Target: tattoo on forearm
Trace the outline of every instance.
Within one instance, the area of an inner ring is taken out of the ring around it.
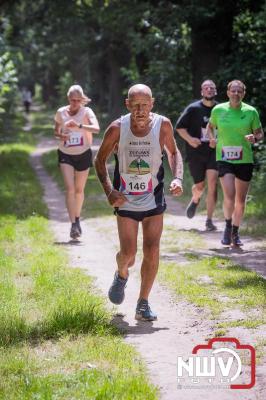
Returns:
[[[106,167],[104,165],[104,167],[97,165],[97,162],[95,162],[95,169],[99,180],[105,192],[106,193],[110,191],[110,188],[112,188],[112,184]]]
[[[169,157],[169,162],[170,168],[174,177],[176,177],[180,179],[183,179],[183,162],[181,154],[178,149],[177,152],[175,154],[171,154]]]

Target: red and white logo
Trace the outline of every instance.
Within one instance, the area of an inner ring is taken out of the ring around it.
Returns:
[[[177,362],[177,376],[178,388],[204,387],[205,388],[214,386],[218,388],[243,389],[251,389],[255,384],[255,350],[253,346],[240,344],[239,339],[228,337],[210,339],[207,344],[198,345],[193,348],[192,355],[184,360],[184,357],[178,357]]]

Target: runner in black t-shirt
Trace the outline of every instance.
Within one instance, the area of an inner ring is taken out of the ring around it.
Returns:
[[[206,128],[212,109],[217,103],[215,100],[216,93],[216,88],[215,83],[211,80],[205,80],[201,86],[201,91],[202,99],[194,102],[187,106],[187,107],[179,118],[176,124],[176,130],[181,137],[186,141],[186,160],[188,163],[191,175],[194,181],[192,188],[192,198],[187,208],[186,213],[188,218],[193,218],[204,190],[205,180],[207,178],[208,189],[206,202],[207,206],[207,212],[206,229],[210,231],[217,229],[212,221],[212,218],[216,203],[217,197],[217,170],[215,153],[215,149],[209,147],[209,139],[206,135]]]

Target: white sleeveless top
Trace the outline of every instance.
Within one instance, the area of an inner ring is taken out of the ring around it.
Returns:
[[[68,131],[70,131],[70,140],[66,142],[60,140],[59,144],[59,148],[63,153],[71,155],[78,155],[83,153],[91,147],[93,138],[93,134],[86,130],[76,127],[74,128],[68,128]],[[76,115],[70,116],[68,112],[69,106],[63,106],[57,110],[55,117],[55,121],[59,123],[62,131],[64,132],[66,122],[72,119],[76,121],[79,124],[89,124],[91,112],[92,114],[92,110],[88,107],[81,106]]]
[[[115,173],[114,181],[119,182],[119,189],[127,198],[127,202],[122,206],[118,210],[139,211],[146,211],[154,209],[165,204],[163,182],[164,173],[162,160],[163,156],[160,144],[160,134],[161,124],[163,120],[163,116],[156,114],[152,114],[152,126],[150,131],[145,137],[138,137],[133,134],[130,127],[130,114],[121,117],[120,134],[120,138],[118,148]]]

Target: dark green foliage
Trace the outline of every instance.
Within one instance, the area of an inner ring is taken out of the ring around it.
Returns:
[[[221,99],[225,98],[226,82],[236,77],[244,80],[248,88],[248,100],[259,108],[265,121],[263,91],[265,84],[265,61],[266,46],[264,25],[265,17],[265,1],[259,1],[255,4],[248,0],[223,2],[219,0],[211,2],[190,0],[177,2],[172,1],[102,0],[66,1],[39,0],[33,3],[28,0],[22,0],[14,2],[6,2],[0,15],[1,27],[4,37],[10,48],[18,73],[20,86],[25,85],[33,87],[37,81],[42,87],[43,99],[58,106],[65,102],[66,91],[69,85],[74,82],[80,83],[102,111],[107,111],[111,118],[116,117],[123,109],[123,98],[129,85],[135,82],[144,82],[152,86],[157,101],[156,108],[175,119],[188,101],[200,96],[199,89],[201,80],[209,77],[217,79]]]
[[[0,28],[5,46],[5,55],[10,61],[10,69],[13,81],[17,73],[19,87],[26,85],[33,89],[36,82],[42,87],[42,99],[56,107],[66,103],[66,93],[69,86],[74,83],[79,83],[93,100],[92,105],[97,114],[101,113],[105,122],[103,128],[113,119],[125,112],[124,101],[129,85],[140,81],[151,86],[156,100],[155,111],[167,115],[174,123],[187,103],[200,97],[200,84],[203,79],[210,78],[217,82],[219,101],[226,101],[226,84],[233,79],[242,79],[247,87],[246,101],[258,108],[264,127],[266,122],[266,117],[264,93],[266,89],[266,36],[265,32],[266,4],[264,0],[253,1],[249,0],[224,1],[218,0],[211,2],[191,0],[186,1],[150,0],[141,1],[133,0],[73,0],[65,1],[39,0],[35,2],[27,0],[4,2],[0,12]],[[260,167],[255,180],[255,186],[261,194],[265,191],[265,148],[262,143],[257,157]],[[6,87],[11,88],[11,81]],[[255,192],[252,197],[257,200]]]

